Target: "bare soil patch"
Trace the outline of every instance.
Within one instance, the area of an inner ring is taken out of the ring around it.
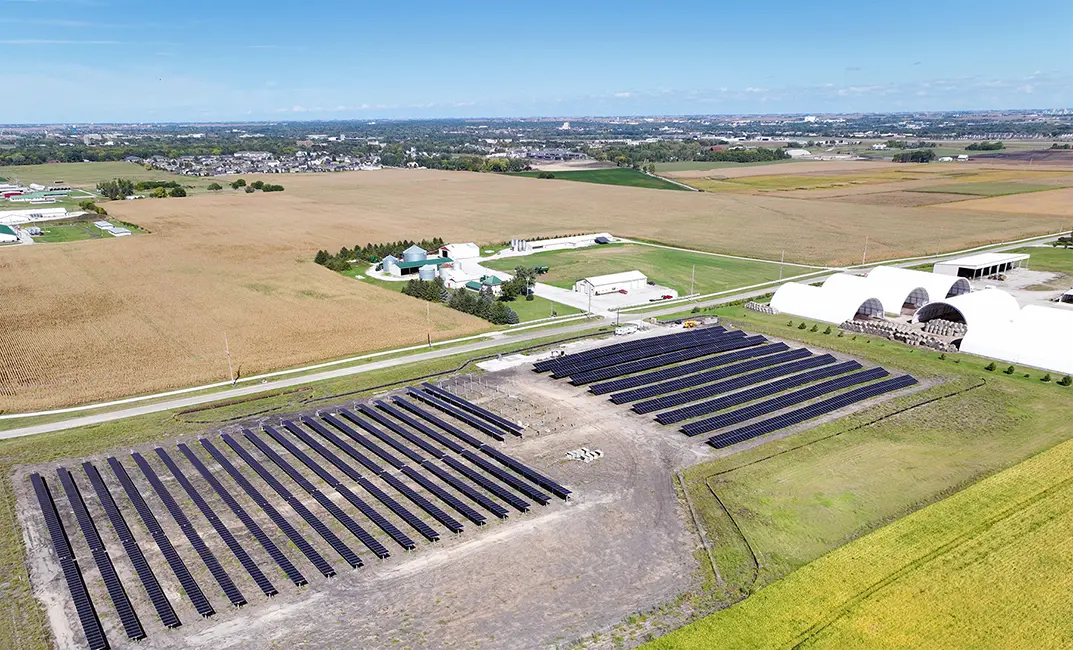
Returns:
[[[1031,214],[1043,217],[1061,217],[1067,219],[1073,216],[1073,188],[1065,188],[1038,192],[962,201],[955,206],[943,206],[944,209],[956,209],[960,211],[974,211],[1022,215]]]

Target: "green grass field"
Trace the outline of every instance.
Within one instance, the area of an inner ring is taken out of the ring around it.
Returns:
[[[58,243],[113,237],[92,224],[96,219],[60,223],[44,222],[37,224],[42,230],[42,236],[32,237],[36,243]],[[136,235],[144,231],[132,224],[119,223],[106,217],[99,217],[98,219],[111,221],[114,225],[121,225],[128,228]]]
[[[660,248],[636,244],[611,245],[574,250],[551,251],[515,258],[509,258],[481,263],[490,268],[509,272],[519,265],[532,266],[550,266],[549,273],[538,277],[538,281],[562,288],[572,288],[576,281],[585,277],[635,270],[645,273],[652,282],[675,289],[683,296],[690,292],[691,274],[695,265],[695,292],[702,294],[712,293],[779,279],[779,266],[775,264],[736,259]],[[785,267],[786,277],[798,274],[801,270],[795,267]]]
[[[1073,276],[1073,249],[1055,248],[1049,247],[1031,247],[1017,250],[1012,252],[1019,254],[1027,254],[1031,256],[1028,262],[1029,269],[1055,272]]]
[[[555,180],[566,180],[602,184],[670,190],[689,191],[684,188],[662,179],[650,176],[639,171],[627,168],[615,168],[611,169],[583,170],[574,171],[554,172]],[[542,172],[519,172],[508,175],[515,176],[522,176],[535,178]]]
[[[747,163],[688,161],[678,162],[656,163],[656,172],[662,172],[689,171],[699,171],[728,168],[748,167],[783,164],[797,162],[792,159],[784,159],[786,160],[768,161]]]
[[[115,178],[126,178],[136,182],[155,180],[180,182],[187,190],[188,194],[208,193],[207,186],[215,180],[226,187],[224,191],[233,191],[227,188],[225,179],[199,178],[179,175],[157,170],[146,170],[142,165],[123,162],[91,162],[89,163],[55,163],[35,165],[0,167],[0,175],[15,179],[24,184],[35,183],[49,185],[62,180],[65,184],[94,191],[97,183]],[[66,207],[59,203],[47,207]],[[78,200],[73,200],[72,204],[77,206]]]
[[[1058,189],[1059,186],[1051,185],[1041,185],[1017,182],[989,182],[973,183],[969,182],[912,189],[911,192],[958,194],[989,197],[1051,190]]]
[[[796,647],[797,634],[834,615],[839,596],[857,587],[900,580],[900,564],[891,561],[891,550],[864,540],[834,554],[843,559],[825,580],[848,582],[841,592],[820,579],[794,577],[808,564],[875,530],[903,541],[932,532],[902,517],[1073,437],[1073,389],[1039,381],[1044,372],[1017,368],[1013,375],[983,370],[988,361],[950,353],[942,360],[937,353],[861,336],[814,333],[787,326],[787,316],[762,316],[735,306],[713,312],[751,331],[801,340],[814,349],[829,349],[880,363],[893,372],[908,372],[931,385],[918,392],[891,400],[849,416],[685,471],[685,483],[706,532],[723,584],[708,584],[715,602],[730,603],[757,593],[787,594],[771,605],[756,596],[653,645],[657,648],[701,648],[720,638],[719,647]],[[912,598],[892,610],[889,601],[868,611],[875,616],[898,614],[885,628],[894,635],[907,634],[917,642],[894,643],[898,648],[922,646],[909,621],[931,615],[940,603]],[[969,576],[955,572],[950,579],[975,600],[950,601],[947,635],[962,629],[956,608],[1004,607],[1009,603],[1009,592],[993,594],[982,582],[973,593]],[[866,631],[875,620],[844,612],[846,630]],[[849,635],[823,647],[874,647],[875,636],[863,641]],[[944,522],[956,538],[965,519]],[[741,616],[761,611],[744,626]],[[1004,543],[985,536],[981,544]]]

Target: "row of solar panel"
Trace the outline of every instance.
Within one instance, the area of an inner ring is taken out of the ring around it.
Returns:
[[[682,427],[682,431],[690,436],[713,431],[751,420],[818,397],[852,386],[888,376],[888,372],[882,368],[872,368],[841,376],[794,391],[783,393],[764,401],[759,402],[731,411],[724,412],[712,417],[690,423]]]
[[[680,377],[734,362],[784,351],[790,348],[783,342],[763,345],[767,338],[760,336],[750,336],[737,340],[743,348],[695,361],[653,371],[594,384],[589,387],[590,392],[597,395],[618,392],[649,384]]]
[[[642,347],[606,356],[591,359],[563,361],[552,369],[552,378],[562,378],[592,370],[650,357],[673,351],[697,346],[714,339],[722,337],[728,334],[723,328],[708,328],[677,335],[654,337],[645,340],[646,344]]]
[[[736,429],[710,438],[707,443],[716,448],[723,448],[815,418],[867,399],[898,390],[916,384],[917,380],[909,375],[903,375],[858,388],[777,416]]]
[[[666,353],[652,357],[601,368],[574,375],[571,379],[572,385],[581,385],[595,381],[601,381],[649,370],[718,353],[759,344],[764,337],[745,337],[743,332],[733,332],[708,340],[704,345]]]
[[[139,639],[145,635],[69,471],[60,467],[59,475],[128,636]],[[87,462],[82,465],[163,623],[170,628],[181,625],[97,469]],[[107,461],[198,613],[210,616],[214,611],[120,461],[109,457]],[[243,597],[153,469],[139,453],[132,457],[232,604],[246,604]],[[364,404],[357,409],[447,464],[447,466],[520,511],[528,510],[528,503],[500,485]],[[277,593],[275,588],[164,449],[156,448],[157,455],[266,595]],[[334,575],[333,569],[209,440],[200,440],[206,450],[325,576]],[[221,438],[352,566],[360,566],[362,561],[261,464],[230,435]],[[297,586],[307,581],[185,443],[177,447]],[[496,478],[542,504],[549,502],[546,495],[390,405],[378,400],[377,407],[436,441]],[[495,515],[505,517],[508,511],[453,475],[344,408],[341,414]],[[388,556],[387,550],[254,433],[244,429],[244,436],[381,558]],[[278,431],[266,426],[264,431],[330,485],[405,549],[415,547],[411,540]],[[569,490],[405,400],[395,398],[397,405],[434,424],[492,458],[519,475],[566,498]],[[326,420],[371,451],[475,523],[483,523],[484,517],[332,415],[325,415]],[[438,534],[292,422],[284,421],[282,425],[338,467],[347,467],[349,476],[430,540],[438,539]],[[310,418],[303,421],[330,439],[365,466],[377,469],[398,490],[454,530],[462,530],[457,522]],[[73,564],[72,550],[43,480],[34,474],[39,501],[44,493],[51,508],[42,507],[58,557]],[[509,430],[520,432],[521,427],[434,386],[428,389]],[[107,645],[91,603],[92,619],[82,620],[88,641]],[[79,600],[79,592],[75,584],[71,593]]]
[[[533,368],[537,372],[544,372],[553,369],[561,364],[607,356],[621,352],[642,348],[651,343],[652,338],[643,338],[604,346],[535,363]],[[685,336],[696,333],[693,331],[669,335],[670,337]],[[725,330],[721,326],[708,329]]]

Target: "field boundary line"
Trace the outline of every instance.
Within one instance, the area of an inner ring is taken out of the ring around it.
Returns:
[[[677,471],[676,475],[694,524],[696,528],[702,544],[705,549],[715,576],[717,583],[720,587],[725,587],[725,582],[715,561],[705,528],[701,525],[693,501],[689,495],[689,491],[681,471]]]
[[[652,247],[723,258],[754,262],[823,270],[835,270],[837,267],[804,264],[800,263],[786,262],[726,254],[685,248],[626,238],[618,237],[621,242]]]

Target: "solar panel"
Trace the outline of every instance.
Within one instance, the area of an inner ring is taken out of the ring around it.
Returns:
[[[263,429],[269,435],[334,489],[402,547],[408,550],[416,547],[412,539],[401,531],[385,518],[371,506],[355,494],[337,478],[272,427],[264,424]]]
[[[354,448],[311,419],[303,417],[303,423],[307,424],[326,437],[347,454],[367,467],[376,467],[375,473],[416,505],[453,532],[461,532],[464,527],[456,520],[400,481],[394,476],[368,459]],[[344,423],[337,421],[344,427],[349,428]]]
[[[639,339],[599,347],[588,350],[538,362],[534,364],[534,371],[543,372],[552,369],[560,364],[572,361],[577,361],[611,355],[619,352],[641,348],[651,345],[652,337],[648,337]],[[681,337],[695,335],[697,331],[691,331],[667,335],[661,338]],[[727,331],[721,326],[716,326],[706,329],[721,332]]]
[[[367,404],[360,404],[357,408],[364,415],[374,420],[381,425],[386,427],[391,431],[417,446],[434,457],[441,458],[447,455],[443,450],[437,447],[424,438],[415,434],[384,415]]]
[[[696,388],[639,402],[632,407],[635,412],[646,413],[695,401],[795,372],[831,363],[835,359],[830,355],[812,356],[808,350],[802,348],[743,362],[721,369],[702,373],[694,378],[683,378],[674,382],[687,381]],[[629,396],[620,396],[619,400],[647,398],[667,391],[667,385],[644,387],[631,391]],[[717,383],[705,384],[714,380],[733,377]],[[675,384],[676,389],[689,387]],[[755,370],[747,374],[741,374],[748,370]]]
[[[524,431],[524,427],[494,413],[431,383],[425,382],[421,384],[425,390],[466,411],[483,418],[511,433],[519,435]]]
[[[689,418],[712,413],[782,392],[791,388],[859,369],[862,365],[856,361],[846,361],[841,363],[819,368],[736,392],[711,400],[670,411],[666,411],[657,415],[656,420],[662,425],[672,424]]]
[[[534,470],[523,463],[485,444],[478,450],[539,486],[548,490],[562,499],[567,499],[572,492],[548,477]]]
[[[467,505],[430,480],[410,465],[401,470],[403,474],[448,505],[465,518],[478,525],[483,525],[486,520],[484,516]]]
[[[505,437],[501,430],[478,419],[458,409],[444,401],[426,392],[417,389],[413,387],[407,387],[407,392],[418,399],[448,414],[499,441],[504,441]]]
[[[122,465],[116,458],[110,457],[105,460],[110,466],[135,509],[153,538],[186,594],[200,615],[210,616],[216,613],[198,584],[191,574],[153,513]]]
[[[289,522],[283,517],[260,491],[256,489],[234,465],[208,440],[203,438],[199,441],[206,450],[243,490],[269,517],[286,536],[325,577],[335,576],[335,571],[331,566]],[[184,445],[180,443],[179,447],[189,458],[194,459],[194,454]]]
[[[187,517],[149,464],[138,452],[133,452],[132,457],[177,524],[208,569],[211,574],[232,604],[236,606],[246,605],[247,601],[220,564],[216,557],[204,542],[197,530]]]
[[[449,472],[430,461],[427,461],[420,466],[434,475],[498,518],[505,518],[509,515],[507,510]]]
[[[494,449],[459,429],[400,397],[395,396],[393,400],[395,404],[429,421],[485,454],[491,456]],[[497,477],[543,505],[549,501],[547,495],[516,479],[513,475],[506,473],[469,452],[463,452],[462,456],[477,464]],[[550,479],[526,468],[528,475],[503,461],[499,461],[503,464],[522,475],[536,484],[552,491],[565,500],[570,492]],[[529,477],[537,476],[555,486],[560,492],[555,492],[551,487]],[[505,455],[499,455],[514,465],[525,468],[523,464]]]
[[[590,385],[589,390],[596,395],[606,394],[678,377],[724,365],[733,362],[776,353],[789,349],[785,343],[759,344],[766,340],[763,336],[751,336],[732,341],[736,348],[728,348],[723,354],[671,367],[632,376],[615,379]]]
[[[403,423],[431,438],[441,445],[456,453],[460,453],[464,448],[453,440],[441,434],[433,429],[402,412],[392,406],[381,400],[376,400],[375,403],[377,407]]]
[[[248,513],[223,486],[200,460],[193,453],[185,444],[179,443],[178,448],[223,501],[236,516],[293,583],[297,586],[306,585],[307,581],[301,573],[270,539]],[[157,453],[168,463],[174,464],[163,449],[157,447]],[[259,587],[263,590],[267,587],[275,588],[269,583],[263,584],[255,577]]]
[[[551,376],[556,379],[575,375],[597,369],[655,356],[674,351],[702,346],[712,341],[739,338],[744,337],[744,332],[738,331],[726,333],[709,333],[705,330],[701,330],[696,336],[685,338],[668,339],[664,337],[655,337],[652,344],[646,347],[595,359],[567,364],[553,371]]]
[[[229,434],[222,434],[221,439],[253,469],[255,473],[277,493],[281,498],[285,500],[296,513],[327,542],[330,547],[353,568],[361,567],[363,563],[356,553],[343,542],[317,517],[256,459]]]
[[[205,500],[179,467],[163,448],[157,447],[154,451],[202,514],[210,523],[232,553],[266,596],[271,596],[279,593],[276,589],[209,504]]]
[[[857,388],[847,392],[801,408],[712,437],[708,440],[708,444],[717,448],[722,448],[812,419],[864,400],[916,384],[916,379],[908,375],[903,375]]]
[[[530,504],[515,495],[498,484],[472,469],[451,456],[444,456],[443,462],[499,498],[521,512],[527,512],[530,508]]]
[[[415,515],[362,476],[340,458],[291,421],[285,420],[281,423],[289,431],[294,434],[348,477],[359,485],[423,536],[430,541],[438,541],[440,534]],[[401,544],[405,541],[400,538],[395,540]]]
[[[383,467],[370,459],[355,448],[315,420],[311,418],[302,416],[302,423],[309,427],[328,440],[368,470],[377,475],[381,475],[384,471]]]
[[[638,360],[605,367],[573,375],[571,379],[571,385],[581,385],[597,381],[601,381],[676,364],[693,359],[704,357],[731,349],[731,345],[739,342],[746,341],[748,336],[729,340],[721,339],[714,340],[707,345],[680,350]],[[751,343],[755,345],[761,342],[762,337],[755,337]]]
[[[400,469],[406,464],[395,456],[364,436],[342,421],[333,415],[325,413],[320,415],[321,419],[325,420],[331,424],[337,429],[342,432],[396,469]]]
[[[256,447],[327,511],[371,551],[381,559],[388,557],[390,553],[380,542],[357,523],[344,511],[308,480],[300,472],[253,432],[247,429],[243,429],[243,436]]]
[[[778,395],[770,399],[688,424],[682,427],[682,432],[691,436],[713,431],[754,419],[844,388],[886,377],[890,374],[882,368],[872,368],[867,370],[845,375],[798,390]]]
[[[59,467],[56,471],[92,555],[126,634],[131,639],[140,639],[147,636],[136,614],[91,516],[71,473],[65,467]]]
[[[181,622],[164,593],[156,577],[113,498],[96,467],[85,461],[82,466],[116,534],[124,547],[124,551],[134,568],[163,625],[172,628],[180,626]]]
[[[89,647],[93,650],[105,650],[109,647],[99,618],[94,608],[80,571],[73,557],[73,553],[59,517],[53,498],[43,478],[38,473],[32,473],[30,480],[36,496],[63,573]]]
[[[381,442],[391,447],[414,462],[419,463],[423,462],[424,457],[403,443],[388,435],[380,429],[345,408],[339,408],[339,414],[358,427],[371,434]]]

